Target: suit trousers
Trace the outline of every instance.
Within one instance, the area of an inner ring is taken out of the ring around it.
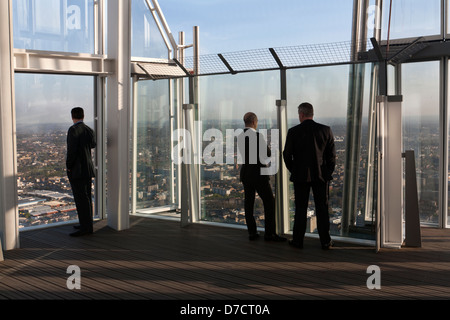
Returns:
[[[268,179],[263,178],[258,181],[247,182],[243,182],[244,187],[245,201],[244,205],[245,211],[245,216],[247,228],[250,235],[257,234],[257,229],[256,222],[254,216],[254,207],[256,191],[263,202],[264,209],[265,231],[265,235],[269,236],[275,234],[275,201],[272,189],[270,183]]]
[[[331,240],[329,232],[330,226],[328,208],[329,184],[328,182],[319,181],[307,182],[298,182],[294,181],[295,203],[295,213],[293,231],[293,242],[299,244],[303,245],[303,241],[307,225],[307,212],[311,188],[313,193],[315,206],[315,213],[317,220],[317,228],[321,244],[328,244]]]
[[[92,193],[92,178],[86,179],[69,179],[70,182],[78,215],[80,226],[80,230],[92,232],[93,230],[93,216]]]

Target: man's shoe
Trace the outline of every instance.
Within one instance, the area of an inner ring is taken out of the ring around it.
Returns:
[[[83,236],[85,235],[89,235],[93,233],[94,232],[90,231],[89,231],[80,230],[76,231],[72,233],[70,233],[70,236],[75,237]]]
[[[259,233],[254,233],[256,234],[250,234],[249,236],[249,240],[253,240],[251,241],[258,239],[259,237]]]
[[[334,246],[334,242],[332,239],[329,243],[325,244],[322,245],[322,249],[324,250],[327,250]]]
[[[303,244],[298,243],[293,241],[294,240],[289,240],[289,245],[299,249],[303,249]]]
[[[79,230],[80,229],[80,225],[73,225],[73,228]]]
[[[287,238],[282,237],[276,234],[273,234],[269,236],[265,236],[264,239],[266,241],[282,242],[287,241]]]

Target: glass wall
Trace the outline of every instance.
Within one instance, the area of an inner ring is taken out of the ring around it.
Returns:
[[[134,172],[135,178],[134,197],[136,213],[151,213],[157,211],[169,211],[175,209],[176,194],[175,187],[175,168],[172,162],[172,144],[171,140],[173,129],[176,125],[176,118],[172,111],[170,100],[170,80],[163,80],[157,81],[147,80],[137,82],[135,92],[136,96],[135,124],[134,151],[136,167]]]
[[[446,180],[447,182],[448,203],[447,210],[447,223],[446,227],[450,227],[450,113],[447,112],[448,116],[447,121],[448,121],[447,126],[448,124],[448,149],[449,147],[448,154],[448,159],[449,157],[448,166],[448,175]],[[448,111],[450,99],[450,73],[449,75],[448,71],[450,68],[450,59],[447,64],[447,104],[446,106]]]
[[[165,59],[169,58],[168,49],[151,13],[146,3],[146,0],[132,0],[132,7],[131,52],[132,57],[161,58]]]
[[[273,142],[271,138],[271,129],[277,129],[277,112],[276,101],[280,95],[280,80],[279,71],[245,73],[234,75],[223,75],[203,77],[199,77],[199,85],[200,89],[199,100],[200,115],[203,139],[203,160],[201,166],[201,220],[237,224],[245,224],[243,186],[239,179],[240,168],[236,155],[236,146],[237,142],[233,135],[239,129],[244,129],[243,115],[247,112],[254,112],[258,117],[258,131],[267,133],[267,140],[269,144]],[[259,227],[264,227],[264,212],[262,202],[257,196],[255,207],[255,218]],[[209,137],[208,129],[217,129],[222,136]],[[215,141],[219,142],[218,148],[215,152],[208,148]],[[222,147],[223,157],[214,157]],[[271,179],[272,188],[275,188],[273,175]],[[276,147],[272,146],[272,150],[276,152]],[[231,159],[226,158],[231,155]]]
[[[421,36],[426,36],[441,35],[441,0],[397,0],[392,2],[392,8],[389,1],[384,1],[382,15],[383,19],[382,26],[382,40],[390,39],[413,38]]]
[[[403,122],[403,135],[404,150],[411,150],[415,151],[420,219],[423,224],[427,223],[434,224],[439,224],[439,172],[440,138],[439,123],[440,65],[439,61],[431,61],[433,62],[411,63],[402,65]]]
[[[68,0],[64,1],[56,0],[13,0],[14,44],[14,48],[50,51],[75,52],[78,53],[94,53],[94,0]]]
[[[345,174],[347,138],[348,101],[350,65],[288,70],[287,76],[288,100],[288,128],[292,127],[300,123],[297,108],[300,103],[309,102],[314,106],[315,112],[314,121],[330,126],[334,134],[337,158],[335,171],[330,186],[330,233],[336,235],[341,235]],[[366,181],[368,166],[368,131],[369,127],[368,114],[371,65],[362,66],[363,80],[362,121],[358,128],[360,130],[359,163],[355,213],[352,213],[352,227],[360,227],[359,234],[366,233],[372,236],[375,232],[370,227],[368,232],[364,231],[366,224],[373,225],[372,216],[365,216],[366,210]],[[314,208],[314,201],[311,191],[308,218],[308,227],[307,232],[313,233],[317,232]],[[290,201],[289,222],[292,231],[295,209],[293,184],[290,183],[289,197]]]
[[[73,124],[70,111],[74,106],[82,106],[85,111],[85,123],[94,129],[94,78],[89,76],[72,76],[33,74],[15,74],[17,149],[17,163],[18,177],[17,181],[19,198],[19,224],[20,228],[78,219],[70,185],[66,173],[65,167],[67,130]]]

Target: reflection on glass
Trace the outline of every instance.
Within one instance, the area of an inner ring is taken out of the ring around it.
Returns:
[[[134,57],[159,58],[168,59],[168,50],[163,38],[146,3],[146,0],[132,0],[132,18],[131,55]]]
[[[51,51],[57,51],[83,53],[94,53],[94,20],[93,16],[94,8],[94,0],[69,0],[65,1],[55,0],[13,0],[14,42],[14,48]]]
[[[390,13],[390,1],[384,1],[382,17],[383,15],[382,39],[396,39],[435,35],[441,35],[441,0],[397,0],[392,2],[392,9]]]
[[[169,82],[165,80],[158,81],[138,81],[137,86],[137,124],[136,159],[137,163],[136,172],[136,209],[141,212],[146,212],[141,209],[150,209],[171,206],[173,203],[173,174],[171,156],[171,128],[169,86]]]
[[[27,227],[78,219],[71,189],[66,173],[65,166],[67,129],[73,124],[70,111],[75,106],[82,106],[85,111],[85,123],[93,129],[94,107],[93,77],[83,76],[38,75],[30,74],[15,74],[16,93],[17,163],[18,177],[17,181],[19,198],[19,227]]]
[[[330,126],[334,134],[336,150],[336,166],[333,179],[330,183],[330,234],[341,235],[341,228],[346,154],[347,114],[349,75],[349,66],[334,66],[317,68],[289,70],[287,74],[288,102],[288,128],[292,127],[300,123],[297,110],[298,105],[303,102],[310,102],[315,108],[314,121]],[[368,127],[367,110],[370,84],[369,80],[370,72],[366,70],[364,84],[363,116],[361,125],[359,177],[356,207],[356,212],[352,213],[354,226],[363,227],[368,223],[372,224],[371,218],[365,218],[365,199],[367,164],[368,148]],[[312,233],[317,232],[314,211],[314,201],[311,191],[310,198],[310,205],[308,213],[308,227],[307,232]],[[295,208],[293,183],[290,183],[289,197],[290,201],[289,218],[291,231],[292,230]]]
[[[404,150],[413,150],[415,154],[419,203],[420,219],[422,223],[438,223],[439,219],[439,143],[440,139],[439,128],[439,62],[426,62],[424,63],[403,64],[402,69],[403,116],[403,138]]]
[[[279,97],[279,72],[271,71],[233,75],[206,77],[200,77],[200,96],[199,105],[203,134],[209,129],[216,129],[222,133],[222,141],[218,141],[223,148],[223,161],[214,161],[211,165],[208,156],[212,154],[205,152],[201,167],[201,220],[239,224],[245,224],[244,199],[243,187],[239,178],[240,166],[237,161],[236,152],[237,139],[227,139],[227,130],[232,133],[244,128],[243,116],[248,111],[254,112],[258,117],[258,130],[267,129],[267,142],[271,144],[271,129],[276,129],[277,124],[276,115],[276,101]],[[261,199],[257,196],[255,203],[255,218],[259,227],[264,227],[264,211]],[[203,150],[209,150],[205,148],[212,143],[212,138],[203,138]],[[232,148],[232,161],[227,161],[227,147]],[[274,190],[274,179],[272,175],[271,184]]]

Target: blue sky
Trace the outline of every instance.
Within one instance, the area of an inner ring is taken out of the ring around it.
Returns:
[[[350,41],[353,0],[318,0],[314,1],[306,0],[220,0],[160,0],[159,3],[172,32],[177,40],[179,31],[185,31],[188,44],[192,42],[192,26],[199,26],[200,34],[200,54],[229,52],[253,49],[346,41]]]

